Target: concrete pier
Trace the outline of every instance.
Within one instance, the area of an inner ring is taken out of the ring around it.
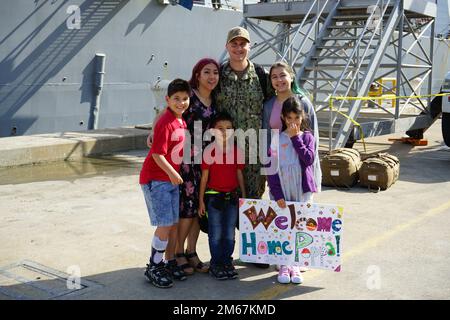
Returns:
[[[450,299],[450,149],[443,145],[439,120],[424,134],[429,142],[428,146],[419,147],[388,141],[391,136],[382,136],[368,139],[368,152],[386,151],[399,157],[401,162],[400,179],[390,188],[377,194],[355,185],[351,190],[338,190],[326,187],[314,198],[317,203],[341,204],[344,208],[343,259],[342,272],[338,273],[318,270],[304,272],[305,283],[298,286],[277,284],[275,268],[263,270],[240,262],[237,250],[234,256],[239,276],[238,280],[216,281],[206,274],[194,274],[183,282],[175,282],[174,287],[166,290],[153,287],[144,279],[144,268],[150,254],[150,244],[154,228],[150,226],[146,207],[138,181],[139,170],[147,149],[115,153],[102,159],[111,170],[101,170],[87,177],[81,174],[57,179],[50,177],[40,181],[0,184],[0,295],[0,299],[143,299],[162,300],[185,299],[204,300],[287,299],[292,300],[327,299]],[[201,233],[197,250],[201,259],[206,262],[210,258],[206,234]],[[0,176],[8,173],[10,169],[0,169]],[[358,142],[354,146],[362,152],[362,145]],[[85,160],[70,161],[73,166]]]
[[[75,132],[69,132],[45,134],[0,138],[0,168],[49,162],[79,159],[83,157],[120,151],[124,151],[145,148],[149,130],[130,128],[120,128],[104,129]]]

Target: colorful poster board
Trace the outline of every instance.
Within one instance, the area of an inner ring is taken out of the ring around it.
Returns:
[[[267,200],[241,199],[239,203],[239,240],[240,260],[245,262],[277,264],[282,265],[296,265],[309,268],[325,269],[339,272],[341,268],[343,219],[343,208],[336,205],[294,202],[286,202],[287,208],[281,209],[275,201]]]

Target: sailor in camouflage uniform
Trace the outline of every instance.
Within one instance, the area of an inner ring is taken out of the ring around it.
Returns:
[[[234,119],[234,124],[236,129],[242,129],[244,132],[250,129],[254,129],[257,135],[262,126],[262,110],[264,95],[261,82],[254,64],[247,59],[250,46],[250,40],[248,31],[240,27],[235,27],[230,30],[228,34],[226,47],[230,57],[230,59],[221,66],[221,71],[219,83],[220,87],[217,99],[217,109],[220,111],[227,111]],[[260,171],[261,165],[258,158],[257,164],[249,164],[249,150],[247,143],[246,153],[246,165],[244,171],[244,175],[246,186],[247,198],[260,199],[264,192],[265,186],[265,176],[261,175]],[[265,73],[263,77],[268,77]]]

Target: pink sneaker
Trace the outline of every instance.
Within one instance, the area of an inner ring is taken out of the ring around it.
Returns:
[[[290,269],[290,276],[291,282],[295,284],[299,284],[303,283],[303,278],[301,274],[300,269],[298,266],[292,266]]]
[[[290,268],[288,266],[282,265],[280,268],[277,279],[279,283],[283,284],[287,284],[291,282],[290,272]]]

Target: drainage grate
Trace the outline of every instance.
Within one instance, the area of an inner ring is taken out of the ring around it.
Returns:
[[[103,287],[102,285],[88,280],[80,279],[80,285],[74,289],[67,285],[69,280],[70,283],[71,275],[29,260],[25,260],[18,263],[13,264],[0,268],[0,296],[4,295],[13,299],[24,300],[33,300],[37,299],[42,300],[55,299],[70,295],[70,297],[77,295],[86,293],[86,291]]]

